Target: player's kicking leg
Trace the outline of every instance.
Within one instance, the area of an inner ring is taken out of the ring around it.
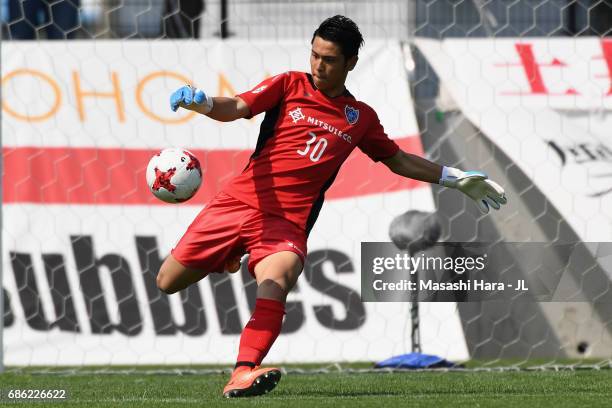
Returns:
[[[166,258],[157,277],[157,284],[158,288],[167,294],[172,294],[184,289],[207,276],[207,273],[200,270],[192,269],[184,266],[174,258],[172,254]],[[225,264],[225,272],[234,273],[240,269],[242,255],[238,255],[229,257]]]
[[[175,259],[173,255],[169,255],[162,265],[156,279],[157,285],[160,290],[167,294],[173,294],[204,278],[208,274],[205,272],[189,268],[184,266]]]
[[[230,380],[223,390],[223,395],[228,398],[254,396],[265,394],[275,388],[281,377],[281,371],[276,368],[260,368],[259,366],[280,333],[285,310],[285,303],[287,295],[295,284],[303,267],[301,259],[295,252],[283,251],[269,255],[256,264],[254,271],[258,286],[256,303],[254,311],[241,336],[237,363]]]

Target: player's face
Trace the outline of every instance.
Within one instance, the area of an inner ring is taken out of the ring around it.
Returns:
[[[322,91],[331,96],[337,96],[334,94],[341,94],[344,90],[344,85],[348,72],[353,69],[357,61],[357,56],[351,58],[347,60],[342,53],[340,46],[334,42],[328,41],[316,36],[313,42],[310,59],[311,71],[315,85]]]

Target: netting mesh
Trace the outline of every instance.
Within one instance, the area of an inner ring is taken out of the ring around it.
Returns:
[[[310,38],[314,29],[323,19],[336,14],[352,15],[354,19],[359,20],[364,34],[369,37],[392,38],[408,38],[414,15],[412,11],[413,3],[404,1],[362,0],[349,2],[337,1],[260,1],[238,0],[233,1],[205,0],[184,1],[174,0],[136,0],[132,1],[110,0],[75,0],[23,2],[19,0],[6,1],[3,13],[5,38],[24,39],[34,37],[42,39],[48,38],[105,39],[110,38],[137,39],[208,38],[224,36],[257,39]]]
[[[361,173],[340,175],[337,183],[350,185],[351,194],[338,194],[327,203],[311,238],[306,269],[289,301],[283,333],[269,358],[282,362],[367,361],[410,351],[409,304],[362,304],[359,299],[359,242],[386,239],[391,218],[411,208],[435,211],[442,222],[442,241],[516,241],[577,242],[585,238],[509,152],[465,112],[443,76],[415,40],[418,36],[438,40],[452,38],[566,38],[608,35],[612,8],[606,1],[246,1],[84,1],[72,0],[27,2],[12,0],[3,3],[3,218],[4,360],[11,365],[165,364],[226,363],[233,361],[240,333],[255,303],[255,283],[245,267],[238,275],[213,275],[179,294],[166,297],[157,290],[154,279],[164,257],[199,209],[198,205],[167,209],[135,198],[144,184],[144,161],[154,150],[176,144],[198,150],[212,177],[208,181],[218,187],[243,165],[245,155],[255,144],[259,120],[220,127],[188,116],[170,117],[165,106],[169,90],[191,79],[219,94],[233,95],[257,84],[262,78],[291,68],[305,70],[311,33],[325,17],[342,13],[356,20],[371,48],[365,50],[359,62],[363,75],[348,85],[352,92],[378,109],[388,134],[409,144],[417,132],[426,157],[453,167],[482,169],[506,187],[512,203],[503,212],[483,217],[471,203],[451,190],[397,187],[395,180]],[[569,302],[549,303],[421,303],[421,340],[424,351],[455,360],[482,359],[485,368],[501,366],[558,369],[608,367],[612,349],[612,314],[608,303]],[[610,215],[602,208],[596,223],[610,225]],[[542,113],[521,107],[525,122]],[[215,40],[227,36],[235,43],[221,49]],[[588,121],[593,109],[577,113]],[[601,265],[604,276],[611,276],[607,265]],[[507,55],[498,50],[498,63]]]
[[[594,50],[592,56],[581,55],[578,36],[606,35],[605,23],[612,9],[604,2],[418,2],[418,14],[427,18],[421,22],[417,19],[416,36],[446,39],[445,50],[460,49],[452,62],[456,68],[446,70],[434,56],[441,50],[433,51],[424,43],[412,48],[415,61],[412,82],[417,114],[425,148],[433,160],[464,168],[482,168],[492,179],[502,180],[511,200],[506,216],[481,218],[474,208],[443,190],[434,193],[446,240],[453,242],[472,241],[491,242],[502,241],[559,243],[586,241],[610,241],[607,232],[610,219],[602,210],[606,199],[593,205],[598,208],[591,214],[582,213],[588,204],[580,204],[582,191],[575,191],[561,198],[557,195],[550,196],[545,183],[563,184],[558,173],[546,173],[541,169],[557,159],[548,152],[534,159],[535,144],[544,138],[543,144],[557,137],[569,144],[610,144],[599,130],[593,114],[602,107],[580,108],[580,104],[565,106],[549,115],[561,103],[553,95],[566,94],[548,88],[540,94],[545,97],[534,104],[530,96],[540,95],[531,86],[535,78],[532,64],[543,64],[542,79],[551,88],[562,83],[553,69],[568,66],[578,61],[601,59],[601,50]],[[471,357],[490,359],[486,365],[499,365],[507,358],[517,358],[517,365],[528,366],[541,359],[550,363],[568,358],[610,358],[610,314],[605,302],[598,304],[573,302],[528,304],[506,303],[458,303]],[[477,109],[466,105],[461,91],[473,98],[488,98],[489,94],[477,94],[483,86],[497,95],[491,106]],[[480,71],[481,82],[468,83],[460,66],[463,61]],[[609,296],[610,271],[601,271],[600,292]],[[458,39],[480,37],[486,51],[460,43]],[[589,229],[571,219],[578,214],[578,218],[598,220],[598,227]],[[593,177],[607,166],[607,158],[582,181],[593,185]],[[583,88],[599,81],[595,76],[573,80]],[[523,99],[511,106],[502,96],[513,92]],[[521,59],[524,49],[539,50],[532,60]],[[564,44],[574,51],[559,57],[557,44]],[[559,76],[569,78],[576,74],[563,71]],[[568,199],[577,202],[570,208],[565,205]],[[585,267],[581,272],[585,277],[590,272]],[[568,116],[580,124],[575,128]],[[590,38],[595,43],[606,39]],[[495,77],[496,70],[504,72]]]

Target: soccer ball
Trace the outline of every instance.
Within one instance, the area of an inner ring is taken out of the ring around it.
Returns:
[[[167,203],[178,203],[186,201],[193,197],[201,185],[202,179],[202,172],[199,160],[192,153],[185,149],[179,148],[168,148],[161,151],[151,158],[147,167],[146,176],[148,186],[155,197]]]

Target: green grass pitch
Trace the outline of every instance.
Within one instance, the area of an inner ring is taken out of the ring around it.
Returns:
[[[228,375],[215,374],[197,375],[141,374],[136,370],[130,374],[31,374],[26,370],[21,372],[10,370],[0,376],[0,387],[6,395],[8,389],[66,389],[69,394],[68,400],[51,403],[8,403],[6,399],[0,402],[0,406],[27,406],[140,407],[224,407],[247,406],[284,407],[396,407],[555,407],[612,407],[612,370],[546,371],[495,372],[472,371],[450,372],[356,373],[342,372],[319,374],[286,374],[272,393],[261,397],[228,401],[220,396]]]

